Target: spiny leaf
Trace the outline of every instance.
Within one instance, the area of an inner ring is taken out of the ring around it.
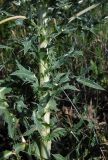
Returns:
[[[69,83],[67,83],[61,87],[63,90],[68,90],[79,91],[79,89],[78,89],[74,86],[73,85],[69,85]]]
[[[27,41],[25,41],[23,42],[24,50],[24,54],[26,54],[29,50],[30,48],[31,50],[31,40]]]
[[[55,82],[61,84],[69,81],[69,73],[58,73],[54,79]]]
[[[50,136],[51,140],[55,140],[60,139],[60,137],[64,136],[66,132],[64,128],[59,128],[61,127],[54,129],[52,132]]]
[[[13,75],[17,76],[23,80],[23,81],[33,83],[35,82],[38,87],[38,81],[34,73],[33,73],[29,70],[28,70],[22,66],[22,65],[17,62],[18,70],[12,73],[11,75]]]
[[[104,90],[104,88],[100,86],[100,85],[89,79],[84,78],[80,77],[79,76],[76,80],[80,83],[91,88],[93,88],[99,90]]]

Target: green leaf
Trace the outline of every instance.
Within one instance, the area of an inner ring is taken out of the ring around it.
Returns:
[[[13,156],[13,152],[11,151],[5,150],[7,151],[2,152],[0,156],[0,160],[3,160],[8,159],[12,154]],[[1,156],[2,155],[4,156]]]
[[[63,57],[62,58],[56,61],[54,61],[54,63],[52,65],[52,69],[57,69],[61,67],[64,63],[65,61]]]
[[[18,155],[19,152],[24,150],[25,148],[25,143],[18,143],[13,146],[13,147],[15,151],[15,153],[17,153]]]
[[[11,89],[12,88],[2,87],[0,89],[0,99],[5,99],[5,94],[10,93]]]
[[[0,45],[0,49],[12,49],[12,48],[4,45]]]
[[[31,40],[27,41],[25,41],[23,42],[24,50],[24,54],[26,54],[31,48]]]
[[[0,89],[0,112],[3,113],[4,113],[4,111],[8,106],[8,102],[7,104],[5,94],[10,93],[11,89],[12,88],[2,87]]]
[[[28,136],[32,134],[33,133],[35,133],[33,132],[37,130],[37,129],[36,125],[32,125],[31,128],[24,133],[23,136]]]
[[[37,113],[36,110],[34,110],[32,116],[32,118],[37,129],[40,134],[43,128],[42,121],[43,123],[42,118],[37,110]]]
[[[65,89],[69,90],[78,91],[80,90],[78,89],[74,86],[73,85],[69,85],[69,83],[67,83],[60,88],[63,90],[67,90]]]
[[[83,56],[83,52],[81,51],[75,51],[71,54],[69,55],[72,57],[77,58],[79,56]]]
[[[74,48],[72,47],[69,52],[65,55],[63,56],[66,57],[72,57],[76,58],[80,56],[83,56],[83,52],[79,50],[78,52],[78,50],[74,50]]]
[[[17,126],[17,122],[18,122],[16,117],[10,112],[6,109],[6,111],[5,109],[3,115],[5,116],[3,117],[5,122],[8,124],[8,134],[10,138],[14,139],[15,138],[15,134],[16,128],[15,127]]]
[[[55,159],[56,160],[66,160],[66,158],[59,154],[53,154],[53,156]]]
[[[31,142],[33,143],[29,143],[28,151],[27,152],[31,155],[35,155],[37,159],[40,159],[40,151],[38,146],[36,142]]]
[[[80,130],[80,129],[84,123],[84,122],[81,118],[80,121],[76,124],[74,124],[73,128],[75,131],[75,132],[79,130]]]
[[[79,77],[75,80],[78,80],[76,81],[88,87],[93,88],[99,90],[104,90],[104,88],[100,86],[100,85],[89,79]]]
[[[52,98],[48,101],[47,106],[49,106],[49,108],[47,109],[55,111],[57,110],[57,106],[56,108],[57,104],[56,101]]]
[[[69,81],[69,73],[58,73],[54,80],[55,82],[61,84],[65,83]]]
[[[65,76],[66,73],[59,73],[55,76],[57,77],[54,77],[54,80],[57,84],[61,79],[61,78]],[[69,80],[69,79],[68,78],[68,80]]]
[[[54,140],[52,141],[57,140],[58,140],[63,136],[65,136],[66,132],[64,128],[57,127],[59,128],[54,129],[50,135],[51,140]]]
[[[28,70],[22,66],[22,65],[17,62],[17,65],[19,69],[11,74],[12,75],[13,75],[17,76],[23,80],[23,81],[32,83],[36,82],[35,83],[38,87],[38,82],[37,78],[34,73],[33,73],[29,70]]]
[[[5,94],[10,93],[11,89],[12,88],[3,87],[1,88],[0,89],[0,114],[4,115],[3,116],[4,121],[8,124],[8,133],[9,137],[14,138],[15,132],[16,118],[12,113],[8,111],[8,102],[7,104]]]
[[[26,108],[27,108],[25,104],[24,103],[24,98],[22,96],[19,101],[18,99],[17,103],[16,101],[17,107],[16,105],[18,112],[20,112],[21,113],[25,107]]]

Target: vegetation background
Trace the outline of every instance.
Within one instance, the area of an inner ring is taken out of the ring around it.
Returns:
[[[57,0],[53,1],[47,0],[0,0],[0,160],[43,160],[47,159],[56,160],[108,160],[108,2],[104,0]],[[10,17],[14,17],[13,20],[6,19]],[[24,16],[19,18],[14,16]]]

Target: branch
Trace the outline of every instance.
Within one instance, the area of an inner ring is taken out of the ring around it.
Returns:
[[[28,19],[24,16],[12,16],[14,17],[10,17],[0,21],[0,25],[9,21],[19,19]]]

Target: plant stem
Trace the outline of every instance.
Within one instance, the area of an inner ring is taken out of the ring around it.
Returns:
[[[42,139],[41,146],[40,145],[41,151],[40,150],[41,154],[41,160],[48,159],[49,159],[50,155],[51,145],[51,141],[48,141],[44,139],[50,134],[50,127],[46,126],[44,126],[43,130],[41,132]],[[48,65],[45,61],[41,60],[40,61],[40,85],[43,85],[44,83],[49,81],[49,74],[46,74],[47,68],[48,70]],[[44,108],[44,113],[43,122],[49,125],[50,123],[50,117],[49,104],[47,104]],[[47,90],[46,93],[42,96],[45,96],[47,94]]]
[[[41,134],[42,138],[41,136],[41,144],[40,148],[41,160],[45,160],[45,159],[49,160],[50,158],[51,142],[50,140],[46,140],[46,138],[50,133],[50,126],[49,128],[50,122],[50,114],[49,105],[47,102],[46,106],[43,107],[44,116],[43,117],[43,128],[40,134]],[[43,4],[39,5],[39,10],[38,14],[40,15],[38,15],[39,21],[39,25],[43,32],[40,33],[40,31],[39,31],[39,35],[41,35],[39,39],[40,46],[43,43],[43,39],[46,40],[47,38],[48,29],[47,18],[47,5],[49,4],[41,3]],[[42,58],[40,55],[39,73],[40,77],[40,86],[42,87],[43,84],[49,81],[50,74],[48,72],[48,65],[47,56],[48,52],[47,43],[43,48],[42,46],[40,47],[39,45],[39,52],[41,52],[41,49],[45,48],[44,49],[44,53],[46,57]],[[40,99],[45,96],[48,95],[48,91],[47,89],[45,93],[42,92],[41,95]],[[47,125],[44,125],[45,124]]]

